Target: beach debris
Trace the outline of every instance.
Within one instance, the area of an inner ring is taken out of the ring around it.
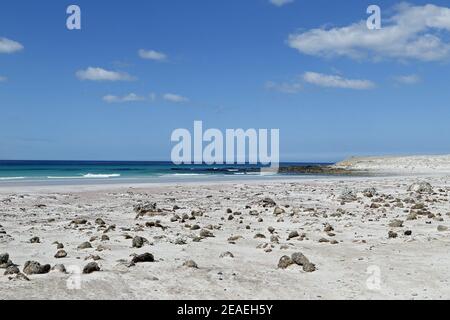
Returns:
[[[188,260],[184,262],[183,265],[185,267],[197,269],[199,268],[196,262],[192,260]]]
[[[52,267],[48,264],[42,265],[38,262],[34,261],[27,261],[24,265],[23,272],[28,275],[39,274],[45,274],[49,272],[51,268]]]
[[[137,255],[133,255],[132,262],[135,263],[153,262],[155,261],[154,256],[150,253],[145,253],[143,254]]]
[[[100,271],[100,268],[96,262],[89,262],[83,269],[83,274],[91,274],[91,273]]]
[[[158,209],[156,203],[148,202],[141,204],[134,205],[133,209],[137,214],[136,219],[138,219],[138,218],[148,214],[155,214],[160,213],[163,211],[159,209]]]
[[[54,257],[58,259],[60,258],[64,258],[67,257],[67,252],[63,250],[58,250]]]
[[[430,183],[426,182],[416,182],[414,183],[408,187],[408,191],[412,192],[421,193],[433,193],[433,189]]]

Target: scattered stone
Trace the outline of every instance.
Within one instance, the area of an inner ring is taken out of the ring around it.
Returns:
[[[290,232],[288,236],[288,240],[295,238],[300,236],[298,232],[299,231],[294,231]]]
[[[67,252],[63,250],[58,250],[58,251],[55,255],[54,257],[58,259],[60,258],[64,258],[67,257]]]
[[[64,247],[65,246],[61,243],[57,243],[57,249],[63,249]]]
[[[132,241],[132,247],[135,248],[141,248],[147,243],[149,243],[148,240],[140,236],[135,236]]]
[[[389,231],[388,234],[388,238],[397,238],[398,236],[398,234],[397,233],[393,231]]]
[[[278,266],[278,268],[283,269],[285,269],[291,265],[295,263],[294,262],[289,256],[282,256],[279,261]]]
[[[57,264],[51,268],[53,269],[51,270],[63,273],[64,273],[68,272],[66,270],[66,266],[65,268],[64,264]]]
[[[86,219],[78,218],[76,219],[75,219],[70,223],[72,224],[79,225],[83,225],[87,223],[88,221]]]
[[[34,261],[27,261],[24,266],[23,272],[28,275],[39,274],[45,274],[49,272],[51,268],[50,264],[42,265],[38,262]]]
[[[138,255],[134,255],[133,259],[132,257],[132,262],[135,263],[153,262],[155,261],[154,257],[152,254],[148,253],[143,253],[145,254]]]
[[[377,192],[375,188],[368,188],[364,190],[363,190],[362,194],[366,197],[371,198],[375,196]]]
[[[408,191],[412,192],[421,193],[433,193],[433,189],[431,185],[429,183],[425,182],[417,182],[415,183],[414,183],[408,187]]]
[[[40,238],[38,237],[34,237],[30,239],[30,243],[40,243]]]
[[[138,216],[143,215],[150,213],[154,213],[158,212],[157,205],[156,203],[152,203],[148,202],[149,203],[139,204],[134,206],[133,209],[137,214],[138,212]]]
[[[200,232],[200,236],[204,238],[213,237],[214,237],[214,234],[210,231],[206,229],[202,229]]]
[[[109,236],[108,236],[104,234],[103,236],[102,234],[101,241],[109,241],[110,240]]]
[[[275,207],[274,212],[273,211],[274,215],[279,215],[285,213],[285,210],[279,207]]]
[[[76,248],[80,250],[92,248],[92,246],[90,242],[85,242],[81,244]]]
[[[9,260],[9,254],[7,253],[2,253],[4,254],[0,254],[0,264],[4,264],[8,262]]]
[[[20,271],[18,267],[16,266],[10,266],[5,270],[4,275],[11,275],[20,273]]]
[[[329,232],[334,231],[334,229],[331,225],[327,223],[325,226],[324,231],[325,232]]]
[[[227,251],[228,252],[222,252],[224,253],[220,254],[220,258],[234,258],[234,256],[231,252]]]
[[[403,221],[401,220],[396,219],[394,220],[389,223],[389,227],[394,228],[402,228],[403,226]]]
[[[439,232],[443,232],[448,231],[448,227],[441,225],[440,224],[437,228],[437,229]]]
[[[305,266],[303,265],[310,263],[309,259],[301,253],[299,252],[297,252],[292,254],[291,258],[293,262],[301,266]]]
[[[103,219],[99,218],[98,217],[95,221],[96,224],[102,226],[106,225],[105,221]]]
[[[198,266],[196,262],[192,260],[188,260],[184,262],[183,265],[185,267],[198,269]]]
[[[276,202],[272,199],[267,197],[268,198],[265,198],[260,201],[259,200],[259,204],[265,208],[268,207],[274,207],[276,206]]]
[[[83,274],[91,274],[91,273],[100,271],[100,268],[96,262],[89,262],[83,269]]]
[[[408,230],[404,232],[404,235],[407,236],[411,236],[412,235],[412,231],[410,230]]]

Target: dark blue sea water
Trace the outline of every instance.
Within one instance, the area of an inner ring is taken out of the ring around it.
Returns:
[[[261,170],[261,166],[253,165],[175,165],[170,162],[141,162],[79,161],[0,161],[0,182],[27,181],[35,181],[92,180],[151,179],[157,178],[160,182],[166,179],[189,177],[223,177],[238,176],[242,177],[259,175]],[[312,163],[287,163],[282,165],[312,165]]]

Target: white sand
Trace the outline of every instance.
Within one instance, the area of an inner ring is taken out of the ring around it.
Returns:
[[[357,157],[351,158],[336,164],[336,167],[347,169],[386,173],[405,174],[422,174],[445,173],[450,173],[450,155],[437,155],[433,156],[409,156],[373,157]]]
[[[417,195],[407,191],[408,186],[419,178],[411,177],[373,178],[337,178],[290,181],[167,185],[35,187],[0,187],[0,224],[6,233],[0,236],[0,253],[8,252],[12,261],[22,270],[26,260],[36,260],[43,264],[83,267],[93,260],[84,260],[91,255],[99,255],[100,272],[80,276],[81,289],[70,290],[66,281],[74,276],[53,271],[48,274],[28,276],[31,281],[11,280],[0,271],[0,299],[296,299],[450,299],[450,231],[436,231],[439,225],[450,227],[449,214],[450,176],[420,177],[433,185],[435,194]],[[285,270],[276,268],[280,257],[301,251],[318,269],[312,273],[305,273],[300,266],[294,265]],[[142,201],[156,202],[164,213],[135,220],[134,205]],[[109,225],[116,224],[116,229],[107,233],[111,241],[92,240],[93,249],[78,250],[77,246],[95,236],[100,237],[105,233],[93,222],[100,217]],[[130,260],[131,253],[153,253],[157,262],[139,264],[129,268],[117,260],[122,259]],[[412,207],[409,198],[424,205],[436,217],[418,216],[417,220],[405,221]],[[184,222],[170,222],[173,205],[179,206],[178,215],[189,214],[195,209],[203,210],[204,216]],[[200,232],[185,227],[197,223],[202,229],[212,224],[215,237],[193,242]],[[268,196],[287,212],[276,217],[273,208],[264,208],[256,202]],[[132,240],[124,238],[125,234],[143,236],[153,244],[139,249],[131,247]],[[338,197],[346,188],[357,192],[357,200],[343,204]],[[62,259],[53,258],[56,250],[55,240],[63,243],[69,256]],[[86,218],[90,224],[75,227],[68,224],[76,217]],[[360,191],[373,186],[379,193],[373,198],[365,197]],[[291,230],[307,234],[302,241],[298,238],[286,240]],[[394,219],[404,220],[404,228],[392,228],[387,225]],[[268,226],[274,227],[280,243],[271,242]],[[145,226],[146,222],[160,220],[165,229]],[[184,260],[193,259],[200,269],[183,267]],[[228,221],[227,208],[243,213]],[[332,224],[334,237],[323,231],[326,223]],[[320,238],[338,240],[338,244],[318,243]],[[234,258],[219,258],[224,251],[232,251]],[[379,269],[380,288],[370,286],[376,278]],[[239,235],[243,237],[231,245],[226,239]],[[399,233],[396,239],[387,239],[390,230]],[[40,238],[41,244],[28,243],[34,235]],[[263,233],[267,239],[253,239],[256,233]],[[186,241],[185,245],[174,244],[179,237]],[[380,208],[369,208],[375,198]],[[406,230],[412,230],[412,236],[403,235]],[[256,210],[259,216],[250,215],[251,210]],[[98,246],[103,246],[105,250],[97,252]],[[395,207],[400,202],[404,208]]]

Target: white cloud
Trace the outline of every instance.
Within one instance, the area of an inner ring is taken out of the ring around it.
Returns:
[[[4,76],[0,76],[0,82],[5,82],[9,79],[8,78]]]
[[[276,6],[280,7],[290,3],[294,2],[294,0],[269,0],[270,3]]]
[[[448,40],[450,33],[450,8],[430,4],[423,6],[413,6],[403,3],[395,8],[395,14],[390,17],[382,14],[382,30],[368,30],[365,20],[343,27],[338,27],[329,29],[319,28],[291,34],[288,39],[288,45],[304,54],[326,57],[343,56],[359,59],[368,58],[376,60],[384,58],[389,58],[403,60],[412,59],[424,61],[440,61],[450,58],[450,44]]]
[[[286,82],[282,83],[278,83],[271,81],[270,81],[266,83],[266,88],[270,90],[273,90],[284,93],[293,94],[297,93],[302,90],[303,86],[299,81]]]
[[[170,102],[179,103],[188,102],[189,100],[189,99],[180,95],[175,94],[171,93],[167,93],[163,95],[163,99]]]
[[[141,96],[134,94],[136,93],[131,93],[129,94],[124,96],[108,95],[104,96],[103,99],[105,102],[110,103],[116,103],[133,102],[144,101],[145,99],[146,98]]]
[[[0,38],[0,53],[4,53],[9,54],[23,50],[23,45],[15,41],[5,38]]]
[[[141,58],[146,59],[158,61],[166,61],[167,59],[167,55],[163,53],[152,50],[146,50],[142,49],[138,51],[138,53]]]
[[[414,74],[410,75],[394,76],[394,81],[400,84],[412,85],[421,82],[421,80],[420,76]]]
[[[135,78],[125,73],[118,72],[114,71],[109,71],[101,68],[95,67],[89,67],[85,70],[80,70],[76,72],[76,76],[81,80],[100,81],[130,81],[135,79]]]
[[[366,80],[361,80],[347,79],[337,75],[329,75],[313,72],[306,72],[303,76],[303,80],[307,83],[323,87],[348,89],[361,90],[371,89],[375,87],[375,85],[372,81]]]

